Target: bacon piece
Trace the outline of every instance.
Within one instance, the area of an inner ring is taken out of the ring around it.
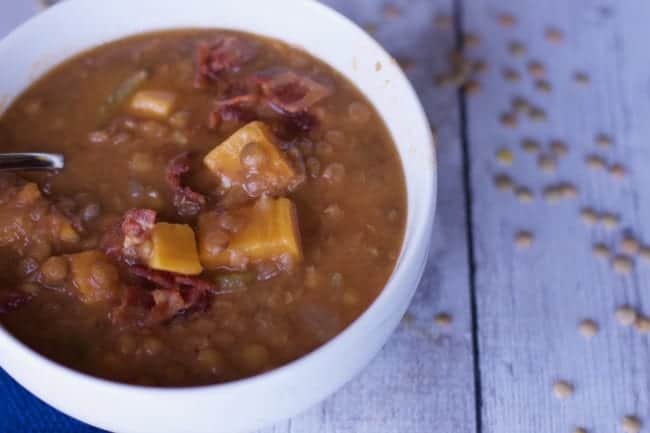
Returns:
[[[122,223],[116,223],[109,226],[103,234],[100,240],[99,247],[106,255],[114,259],[120,259],[122,256],[122,252],[125,236],[122,230]]]
[[[0,315],[7,314],[20,308],[29,302],[32,298],[32,296],[24,293],[11,292],[0,295]]]
[[[182,275],[169,272],[155,270],[142,266],[135,265],[128,268],[129,272],[136,276],[147,280],[159,287],[166,289],[172,289],[180,287],[193,287],[205,292],[209,292],[213,294],[222,294],[224,293],[217,284],[203,279],[199,277]]]
[[[258,49],[252,44],[234,36],[224,36],[219,39],[210,45],[206,43],[199,45],[197,52],[197,69],[194,82],[195,87],[202,87],[211,82],[218,80],[224,72],[238,72],[242,66],[254,58]]]
[[[151,233],[155,224],[156,216],[156,211],[148,209],[131,209],[125,213],[121,226],[121,230],[123,235],[122,254],[125,259],[130,262],[134,260],[146,260],[148,255],[147,248],[147,244],[151,237]]]
[[[271,71],[265,73],[259,74],[256,78],[261,87],[263,94],[272,108],[282,113],[295,114],[306,111],[315,104],[325,98],[331,95],[332,92],[330,88],[306,76],[300,75],[292,71]]]
[[[173,192],[173,203],[179,215],[184,216],[192,216],[198,214],[207,201],[202,194],[194,191],[189,186],[182,186],[181,181],[181,177],[185,174],[190,171],[190,152],[183,152],[171,159],[167,166],[166,179]]]

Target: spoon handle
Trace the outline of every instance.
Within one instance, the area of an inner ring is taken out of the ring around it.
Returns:
[[[64,158],[62,154],[42,153],[0,153],[0,171],[32,171],[55,170],[63,169],[64,164]]]

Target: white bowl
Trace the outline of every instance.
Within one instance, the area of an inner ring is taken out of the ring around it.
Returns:
[[[333,340],[311,353],[287,365],[264,374],[230,383],[203,387],[167,389],[132,386],[102,380],[73,371],[46,359],[25,346],[0,327],[0,365],[16,380],[39,398],[67,414],[98,427],[122,433],[155,432],[159,433],[240,432],[253,430],[292,416],[317,403],[345,384],[371,360],[385,343],[405,312],[421,277],[428,253],[435,208],[436,173],[434,150],[429,125],[413,90],[394,60],[361,29],[337,13],[312,0],[113,0],[109,1],[69,0],[44,12],[20,27],[0,42],[0,111],[33,82],[54,66],[73,55],[103,43],[142,32],[179,28],[223,28],[247,31],[280,39],[303,48],[340,71],[361,89],[383,117],[397,145],[406,175],[408,198],[408,215],[405,239],[395,271],[380,296],[363,315]]]

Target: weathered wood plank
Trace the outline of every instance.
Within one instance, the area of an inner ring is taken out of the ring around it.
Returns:
[[[437,431],[467,433],[475,431],[475,412],[467,245],[458,95],[451,89],[438,90],[432,87],[431,76],[446,60],[447,53],[454,47],[454,29],[436,30],[432,24],[435,15],[452,15],[452,0],[403,0],[392,3],[392,8],[377,0],[361,0],[353,2],[341,0],[327,0],[330,4],[363,25],[371,25],[377,28],[377,38],[399,58],[415,62],[409,73],[438,132],[439,204],[430,263],[408,317],[375,361],[362,374],[329,400],[292,420],[275,426],[264,432],[406,432],[412,433]],[[86,431],[49,408],[38,409],[37,403],[12,381],[4,379],[0,385],[0,404],[15,405],[14,395],[20,394],[20,405],[28,405],[31,413],[41,413],[45,430],[55,430]],[[446,330],[433,325],[433,316],[440,311],[450,312],[454,318],[453,324]],[[4,425],[4,431],[24,430],[29,424],[24,423]]]
[[[650,202],[648,198],[650,151],[647,141],[650,134],[648,88],[650,65],[647,61],[647,23],[650,18],[650,5],[642,1],[544,1],[468,0],[463,3],[463,28],[481,36],[480,45],[467,51],[488,60],[490,67],[480,92],[467,98],[467,123],[471,166],[472,210],[482,397],[482,432],[568,432],[578,424],[595,432],[620,431],[620,418],[632,412],[649,421],[650,370],[646,367],[649,354],[648,337],[618,324],[613,316],[616,306],[628,303],[650,314],[650,266],[637,259],[630,275],[616,275],[607,260],[596,260],[591,251],[592,242],[603,242],[615,248],[625,227],[650,241]],[[548,139],[564,139],[569,147],[568,157],[559,160],[557,174],[543,174],[536,166],[535,157],[522,152],[517,141],[525,136],[541,140],[546,153]],[[549,122],[536,124],[520,117],[517,128],[503,128],[498,116],[509,109],[512,96],[520,95],[546,110]],[[512,193],[499,192],[493,185],[493,176],[500,171],[511,175],[516,184],[528,186],[535,195],[533,203],[521,204]],[[579,219],[580,208],[588,207],[621,215],[621,226],[607,231],[602,224],[589,228]],[[610,162],[624,162],[630,174],[619,182],[604,170],[596,172],[585,167],[585,155],[597,153]],[[544,187],[565,180],[578,187],[579,197],[549,204],[541,197]],[[552,91],[547,95],[535,90],[524,65],[532,58],[544,62]],[[552,383],[561,377],[575,383],[575,394],[567,401],[556,401],[551,391]],[[588,343],[576,330],[578,322],[588,316],[600,323],[601,332]],[[533,245],[524,251],[512,243],[516,230],[529,230],[536,236]],[[513,167],[501,167],[494,155],[500,147],[514,150]],[[514,85],[501,78],[502,67],[513,67],[522,73],[522,80]],[[544,38],[546,27],[556,27],[564,32],[564,42],[555,45]],[[499,27],[496,15],[510,11],[519,21],[513,28]],[[593,137],[600,132],[611,134],[615,143],[608,149],[598,149]],[[528,51],[518,59],[510,54],[506,44],[519,39]],[[584,70],[592,77],[590,86],[578,86],[571,77],[576,70]]]
[[[378,357],[361,375],[324,403],[291,421],[288,430],[302,433],[333,432],[429,433],[433,431],[461,433],[475,431],[475,410],[467,247],[462,169],[458,94],[452,89],[435,89],[432,85],[432,73],[444,62],[455,44],[453,30],[441,31],[432,26],[436,15],[452,15],[452,2],[447,0],[408,0],[396,1],[389,4],[372,0],[354,1],[326,0],[331,5],[364,26],[378,29],[375,36],[397,58],[413,65],[409,67],[409,76],[416,87],[438,133],[439,203],[431,257],[422,283],[406,319]],[[455,318],[449,330],[434,326],[433,317],[439,311],[449,311]]]

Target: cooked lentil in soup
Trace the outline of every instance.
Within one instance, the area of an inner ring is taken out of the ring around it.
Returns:
[[[406,192],[400,160],[387,129],[371,105],[353,85],[327,65],[304,52],[277,41],[236,32],[187,30],[143,35],[111,43],[81,55],[56,68],[18,98],[0,120],[0,140],[4,151],[45,151],[65,154],[65,169],[55,173],[3,174],[0,178],[0,321],[11,333],[37,351],[69,367],[111,380],[156,386],[185,386],[218,383],[257,374],[294,360],[328,341],[358,317],[380,293],[392,271],[400,251],[406,216]]]

